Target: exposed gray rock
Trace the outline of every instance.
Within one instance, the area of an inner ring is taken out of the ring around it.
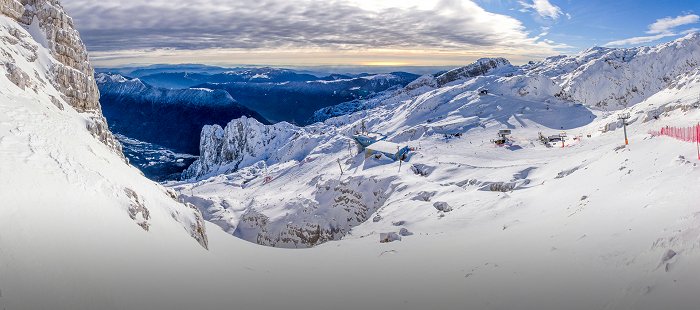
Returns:
[[[122,146],[109,129],[106,119],[99,113],[92,112],[88,118],[88,121],[86,127],[89,132],[97,139],[121,156],[124,161],[128,163],[128,159],[124,156],[122,150]],[[62,104],[61,104],[59,108],[62,108]]]
[[[413,235],[413,233],[409,231],[409,230],[405,228],[401,228],[399,232],[399,235],[402,236],[409,236]]]
[[[418,193],[412,198],[412,200],[429,202],[437,193],[438,192],[430,191],[432,192],[422,191]]]
[[[396,241],[401,241],[402,239],[400,235],[395,232],[389,232],[387,233],[380,233],[380,243],[388,243]]]
[[[430,175],[435,171],[437,167],[423,164],[414,164],[411,166],[411,170],[415,173],[414,174],[426,177]]]
[[[24,91],[28,87],[32,88],[32,83],[29,75],[20,68],[15,65],[16,64],[10,63],[5,63],[4,66],[8,73],[6,75],[8,79]]]
[[[446,202],[436,202],[432,205],[438,210],[444,212],[449,212],[453,210],[453,208]]]
[[[205,222],[201,213],[199,209],[195,206],[189,203],[185,203],[186,206],[192,210],[192,212],[195,216],[195,223],[192,223],[191,228],[190,226],[191,235],[200,245],[206,249],[208,249],[208,238],[207,236]]]
[[[225,128],[217,125],[205,126],[202,130],[200,140],[200,158],[191,165],[182,175],[182,180],[197,179],[211,175],[235,172],[240,168],[249,166],[261,161],[271,164],[278,162],[293,160],[302,161],[314,150],[308,145],[315,145],[323,137],[309,128],[301,128],[285,122],[269,125],[265,125],[253,118],[243,117],[231,121]],[[348,145],[338,137],[332,143]]]
[[[467,66],[451,70],[437,77],[436,79],[438,86],[443,86],[454,81],[462,79],[485,75],[495,69],[502,67],[511,66],[510,62],[504,58],[483,58]]]
[[[58,0],[0,0],[0,13],[14,20],[28,29],[38,26],[42,34],[33,34],[42,38],[29,38],[26,33],[15,28],[9,28],[10,36],[3,36],[0,40],[11,45],[15,45],[25,50],[24,54],[27,61],[34,62],[38,59],[38,46],[35,41],[44,46],[58,62],[53,64],[48,73],[50,83],[62,94],[61,98],[79,112],[87,112],[91,113],[87,127],[94,136],[108,146],[124,159],[121,146],[109,130],[102,115],[99,99],[99,93],[94,77],[94,71],[89,61],[87,50],[74,26],[73,21],[66,13]],[[4,63],[8,78],[23,90],[29,88],[36,91],[36,86],[30,81],[31,73],[23,71],[12,63]],[[63,110],[63,105],[58,98],[53,98],[52,103]],[[45,83],[42,79],[36,80]],[[38,76],[35,71],[33,76]]]
[[[135,191],[125,187],[124,191],[131,202],[128,211],[130,217],[141,227],[146,231],[149,231],[150,225],[148,221],[150,218],[150,212],[148,208],[144,204],[141,200],[139,196]]]
[[[55,59],[59,61],[52,69],[54,86],[65,95],[68,103],[80,112],[100,110],[98,89],[94,79],[94,71],[89,61],[87,50],[74,26],[73,21],[65,12],[58,0],[22,0],[18,1],[24,6],[24,12],[20,18],[16,18],[17,14],[9,15],[22,24],[29,25],[36,21],[45,36],[47,48]],[[12,13],[14,9],[7,10]],[[14,3],[8,6],[14,7]]]
[[[19,20],[24,13],[25,9],[23,4],[16,0],[0,0],[0,13],[9,17],[15,20]]]
[[[50,99],[53,104],[58,108],[60,109],[58,110],[64,111],[65,109],[64,105],[63,104],[60,100],[53,96],[50,96]]]

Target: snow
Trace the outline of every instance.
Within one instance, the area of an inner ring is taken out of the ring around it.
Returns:
[[[250,78],[251,80],[256,79],[270,79],[270,77],[266,74],[256,74],[254,75]]]
[[[594,102],[573,102],[556,95],[563,90],[556,79],[524,67],[521,74],[505,77],[501,72],[468,78],[439,88],[428,83],[394,94],[403,100],[386,100],[368,110],[337,117],[305,128],[287,127],[295,134],[287,138],[290,153],[302,146],[304,150],[293,158],[262,155],[248,159],[254,166],[208,174],[192,181],[169,184],[189,201],[203,200],[225,224],[214,233],[213,242],[234,243],[226,234],[264,245],[313,248],[298,252],[276,251],[285,265],[270,273],[271,284],[313,267],[314,272],[303,275],[311,283],[334,283],[329,287],[314,287],[315,300],[286,299],[286,307],[330,307],[399,309],[454,308],[551,309],[693,309],[700,300],[694,291],[700,283],[692,274],[700,270],[700,214],[695,204],[700,194],[695,190],[698,168],[695,146],[663,137],[652,138],[647,132],[668,125],[694,124],[700,117],[700,111],[694,107],[700,87],[700,72],[696,69],[675,77],[659,91],[624,110],[634,115],[628,127],[631,145],[625,147],[616,113],[600,110]],[[407,163],[380,161],[362,156],[354,147],[348,147],[348,137],[359,129],[362,120],[370,131],[384,133],[392,143],[409,143],[417,148]],[[538,136],[558,135],[563,130],[569,135],[564,147],[548,147],[539,143]],[[512,129],[512,145],[500,148],[489,141],[502,129]],[[379,243],[381,239],[404,230],[414,233],[392,243]],[[668,45],[693,46],[693,36]],[[300,296],[311,293],[299,287],[289,294]],[[640,81],[654,87],[659,87],[658,81]],[[486,87],[491,95],[481,96],[477,93]],[[313,141],[297,138],[314,133]],[[363,215],[345,222],[347,214]],[[665,48],[654,48],[665,56]],[[653,59],[669,58],[650,54]]]
[[[367,147],[367,149],[384,153],[391,154],[395,154],[402,148],[399,144],[391,142],[385,141],[378,141],[374,143]]]
[[[48,67],[55,61],[43,47],[36,62],[29,61],[22,46],[2,44],[3,58],[29,74],[37,90],[20,88],[0,73],[0,307],[4,309],[605,309],[697,309],[700,265],[700,222],[697,149],[693,145],[647,133],[663,126],[696,124],[700,113],[696,106],[700,89],[700,72],[696,66],[673,77],[668,83],[642,79],[638,82],[654,93],[630,97],[630,145],[624,148],[616,114],[596,108],[596,101],[569,101],[599,88],[598,66],[589,67],[571,83],[559,79],[570,72],[569,63],[540,74],[530,67],[511,77],[499,72],[456,80],[441,88],[430,82],[405,89],[367,109],[302,128],[284,123],[266,126],[247,118],[232,121],[226,128],[211,126],[202,130],[204,152],[189,181],[168,184],[183,200],[196,204],[207,219],[208,251],[192,237],[198,214],[172,198],[166,188],[147,180],[86,130],[87,118],[59,99],[65,111],[53,104],[50,96],[62,98],[49,82]],[[389,141],[417,146],[408,162],[377,161],[359,154],[350,137],[365,121],[368,131],[386,133]],[[537,141],[539,133],[549,136],[562,131],[582,138],[561,148],[548,148]],[[490,142],[502,128],[513,130],[511,147],[497,147]],[[662,47],[651,59],[675,64],[678,55]],[[148,232],[142,228],[143,212],[130,217],[135,204],[149,209]],[[9,27],[22,27],[5,17],[0,17],[0,35],[6,36]],[[687,37],[667,46],[695,46],[699,37]],[[647,71],[648,61],[629,67],[630,73]],[[312,247],[296,251],[260,246],[251,242],[280,247]],[[482,88],[489,88],[491,95],[478,96]],[[556,96],[572,88],[571,96]],[[607,55],[608,49],[589,52]]]
[[[189,88],[192,90],[196,90],[203,91],[211,93],[215,91],[214,90],[207,88]]]

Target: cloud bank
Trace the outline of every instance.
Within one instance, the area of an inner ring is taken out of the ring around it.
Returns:
[[[604,45],[609,47],[635,45],[652,42],[663,38],[676,36],[696,31],[695,28],[680,32],[675,29],[679,27],[698,23],[700,20],[700,16],[693,14],[688,14],[675,17],[668,17],[659,19],[648,26],[648,30],[646,33],[650,35],[629,38],[610,42]]]
[[[63,4],[74,20],[92,54],[104,57],[111,55],[127,55],[126,51],[151,51],[188,52],[200,50],[216,50],[262,52],[300,50],[316,52],[324,51],[350,54],[368,50],[413,51],[420,53],[428,50],[441,52],[478,51],[485,55],[521,54],[535,57],[555,54],[563,46],[531,36],[520,21],[509,16],[490,13],[470,0],[440,0],[431,6],[422,1],[389,1],[384,6],[372,5],[372,1],[346,0],[236,0],[200,0],[178,1],[154,0],[146,2],[139,0],[64,0]],[[549,17],[561,15],[560,10],[544,7]]]

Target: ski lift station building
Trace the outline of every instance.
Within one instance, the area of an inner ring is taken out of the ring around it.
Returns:
[[[355,135],[353,135],[353,139],[360,145],[364,148],[366,148],[371,145],[386,138],[384,135],[377,133],[359,133]]]
[[[366,156],[376,156],[380,155],[385,156],[395,161],[403,160],[405,155],[411,150],[408,146],[403,146],[396,143],[386,141],[378,141],[366,147]]]

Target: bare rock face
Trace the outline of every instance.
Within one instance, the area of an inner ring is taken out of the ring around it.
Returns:
[[[50,51],[52,56],[58,61],[49,69],[50,83],[62,94],[62,98],[78,112],[89,114],[87,128],[94,136],[124,158],[121,146],[108,129],[106,121],[102,115],[99,99],[99,92],[94,77],[94,70],[91,66],[86,48],[73,24],[73,20],[64,11],[58,0],[0,0],[0,13],[11,18],[28,29],[40,29],[41,34],[36,34],[30,30],[31,35],[42,35],[41,41],[33,38]],[[26,34],[19,31],[10,31],[12,35],[1,39],[6,43],[23,47],[27,52],[27,61],[32,62],[37,60],[37,47],[30,38],[25,38]],[[33,88],[28,83],[30,75],[11,64],[3,64],[9,73],[8,78],[21,88]]]
[[[8,16],[15,20],[19,20],[23,16],[25,9],[22,3],[16,0],[0,0],[0,12],[4,15]]]
[[[80,112],[95,111],[100,110],[98,89],[94,77],[94,71],[89,61],[87,50],[74,26],[73,21],[65,12],[57,0],[20,0],[21,4],[26,8],[18,21],[25,25],[37,24],[46,37],[46,43],[53,56],[59,63],[52,68],[52,72],[55,77],[53,83],[65,96],[70,105]]]
[[[503,58],[483,58],[476,61],[476,62],[464,67],[451,70],[437,77],[436,79],[438,86],[443,86],[451,82],[461,79],[474,77],[488,74],[488,73],[497,68],[511,66],[510,62]]]
[[[4,65],[7,71],[7,78],[24,91],[27,88],[32,86],[31,80],[28,74],[14,64],[12,63],[5,63]]]
[[[309,144],[315,139],[303,129],[287,123],[280,123],[273,125],[264,125],[255,119],[244,116],[238,119],[233,120],[224,128],[218,125],[206,126],[202,129],[200,140],[200,158],[191,165],[182,175],[183,180],[199,178],[216,173],[227,173],[237,171],[239,168],[249,166],[261,160],[276,162],[294,159],[304,159],[308,152],[300,145]]]

